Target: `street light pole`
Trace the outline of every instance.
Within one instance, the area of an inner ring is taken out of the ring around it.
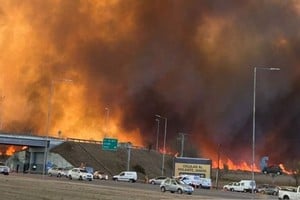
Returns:
[[[252,168],[251,166],[252,172],[252,194],[254,194],[254,183],[255,179],[254,174],[255,156],[255,134],[256,118],[255,120],[256,112],[256,79],[257,69],[262,70],[276,71],[280,70],[280,68],[276,68],[258,67],[254,67],[254,71],[253,86],[253,124],[252,141]]]
[[[165,150],[166,141],[167,127],[167,118],[165,117],[159,116],[161,115],[156,115],[156,117],[161,118],[165,120],[165,126],[164,137],[163,148],[162,163],[162,168],[161,173],[163,177],[164,175],[164,171],[165,155],[166,151]]]
[[[48,154],[48,148],[49,142],[48,144],[49,130],[51,116],[51,112],[52,98],[54,90],[54,84],[57,82],[73,82],[72,80],[68,79],[58,79],[56,80],[52,80],[51,82],[50,89],[50,93],[48,103],[48,112],[47,116],[46,131],[45,149],[44,155],[43,168],[43,178],[45,174],[45,171]]]
[[[108,130],[109,116],[109,108],[107,107],[105,107],[106,113],[106,118],[105,122],[106,120],[105,125],[105,139],[109,134],[108,135]]]
[[[185,135],[189,135],[185,133],[179,133],[181,136],[181,152],[180,157],[183,157],[184,155],[184,149]]]
[[[220,168],[219,163],[220,165],[220,152],[221,144],[218,145],[217,156],[217,164],[216,179],[216,188],[218,191],[219,176],[219,172]]]
[[[2,108],[1,106],[0,115],[0,131],[2,128]],[[5,98],[6,97],[1,95],[0,98],[0,102],[1,104],[0,105],[2,106],[2,102],[3,102]]]
[[[160,120],[158,119],[156,119],[157,123],[157,131],[156,144],[156,151],[160,150],[158,148],[158,146],[159,134]]]

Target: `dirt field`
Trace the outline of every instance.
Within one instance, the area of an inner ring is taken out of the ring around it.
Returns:
[[[137,200],[172,199],[196,199],[196,196],[181,195],[166,193],[163,194],[163,198],[161,192],[151,191],[147,191],[131,188],[133,189],[111,187],[98,185],[84,184],[73,182],[65,182],[54,180],[50,180],[36,179],[27,177],[15,176],[10,175],[8,176],[0,175],[0,199],[3,200],[119,200],[132,199]]]

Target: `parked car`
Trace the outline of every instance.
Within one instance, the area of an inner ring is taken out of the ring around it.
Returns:
[[[108,175],[103,172],[96,170],[93,175],[93,178],[96,179],[104,180],[108,180]]]
[[[10,172],[10,168],[8,166],[2,165],[0,167],[0,173],[5,175],[9,175]]]
[[[119,174],[114,176],[113,175],[113,180],[118,181],[136,182],[137,180],[137,172],[133,171],[124,171]]]
[[[157,184],[158,185],[162,184],[160,183],[168,177],[165,176],[160,176],[156,177],[151,179],[150,178],[148,182],[151,184],[156,185]]]
[[[263,194],[274,195],[278,195],[279,187],[274,185],[264,184],[262,186],[258,186],[257,191],[258,192]]]
[[[194,189],[192,186],[185,184],[181,181],[176,179],[171,178],[167,178],[160,184],[160,188],[162,192],[169,191],[172,193],[174,193],[176,192],[180,194],[184,193],[191,194],[193,193]]]
[[[58,167],[53,167],[48,170],[48,175],[51,176],[55,176],[59,177],[66,176],[66,172],[64,168]]]
[[[68,174],[68,178],[71,179],[86,180],[92,181],[93,179],[93,174],[90,173],[83,168],[74,168],[70,170],[69,170]]]
[[[264,174],[274,174],[281,175],[282,173],[282,168],[281,170],[280,166],[276,165],[269,165],[271,166],[264,167],[262,171]]]

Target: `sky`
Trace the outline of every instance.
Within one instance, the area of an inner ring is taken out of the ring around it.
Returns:
[[[228,0],[224,1],[210,0],[103,0],[99,1],[61,0],[1,0],[0,11],[0,130],[10,133],[57,136],[79,138],[101,140],[105,137],[111,137],[138,145],[155,147],[158,127],[155,115],[159,115],[167,119],[166,145],[169,152],[179,151],[179,133],[186,133],[185,148],[187,154],[195,152],[200,156],[215,159],[219,145],[222,157],[237,163],[243,161],[250,163],[252,158],[253,120],[254,70],[256,66],[256,107],[255,151],[257,166],[261,157],[268,156],[271,163],[289,163],[299,159],[300,129],[299,119],[300,115],[300,70],[299,66],[300,62],[300,2],[296,0]],[[161,117],[159,129],[159,147],[162,148],[165,120]],[[280,67],[280,71],[264,70],[260,67]]]

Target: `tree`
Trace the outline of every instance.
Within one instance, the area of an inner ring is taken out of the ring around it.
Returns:
[[[133,170],[137,172],[141,173],[145,175],[145,173],[146,175],[145,170],[141,165],[137,164],[133,166]]]

